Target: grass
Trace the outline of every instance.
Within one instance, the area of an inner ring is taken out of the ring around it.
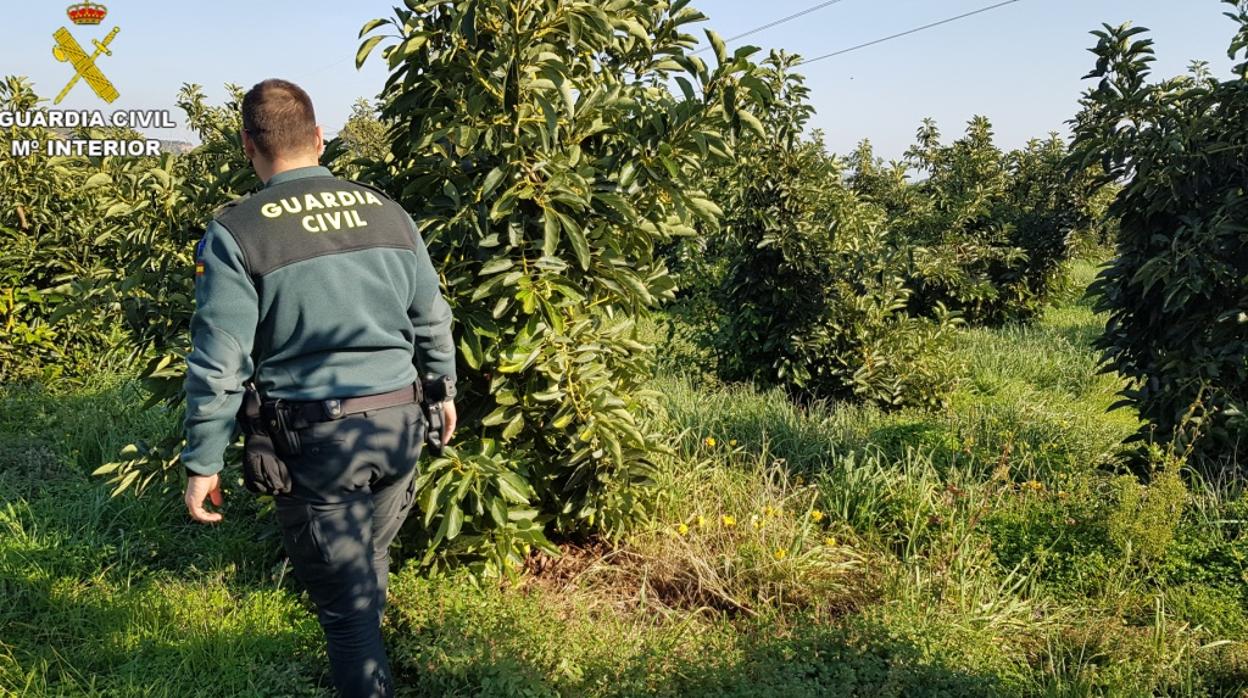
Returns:
[[[674,455],[663,459],[656,516],[619,545],[569,548],[561,559],[535,558],[517,587],[478,586],[464,573],[429,575],[406,565],[395,575],[386,629],[404,696],[937,696],[1248,695],[1248,499],[1239,480],[1159,479],[1147,487],[1121,474],[1120,441],[1137,428],[1132,414],[1106,411],[1119,387],[1112,376],[1099,375],[1091,344],[1103,321],[1073,293],[1030,327],[962,331],[955,349],[965,369],[959,387],[944,411],[887,413],[846,404],[796,408],[776,394],[717,384],[691,371],[668,370],[654,382],[665,397]],[[112,499],[87,473],[135,437],[153,439],[168,428],[172,415],[136,409],[141,392],[127,379],[103,377],[85,386],[2,390],[0,409],[0,696],[328,696],[318,628],[258,504],[238,486],[227,493],[227,526],[208,530],[189,524],[174,493]],[[1076,266],[1072,286],[1084,287],[1095,269]]]

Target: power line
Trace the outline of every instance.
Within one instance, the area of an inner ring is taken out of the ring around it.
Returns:
[[[729,43],[786,23],[833,5],[838,4],[844,0],[828,0],[786,17],[774,21],[739,34],[725,39],[725,43]],[[701,53],[712,49],[708,46],[697,50],[693,53]]]
[[[902,32],[809,59],[796,65],[802,66],[862,49],[938,27],[1016,3],[1022,0],[1007,0],[989,6]]]
[[[302,73],[294,79],[304,79],[315,76],[318,76],[327,71],[349,61],[354,60],[354,56],[348,55],[334,62],[312,70]]]

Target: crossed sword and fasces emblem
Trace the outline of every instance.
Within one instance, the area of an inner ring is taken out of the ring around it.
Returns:
[[[53,104],[59,104],[67,95],[80,79],[84,79],[94,92],[107,103],[111,103],[119,97],[119,93],[113,85],[96,66],[95,61],[101,54],[112,56],[108,46],[119,32],[120,27],[116,27],[101,41],[96,39],[92,42],[96,49],[92,55],[88,56],[79,44],[66,28],[62,27],[53,34],[58,46],[53,48],[54,57],[61,62],[70,62],[77,73],[56,98]]]

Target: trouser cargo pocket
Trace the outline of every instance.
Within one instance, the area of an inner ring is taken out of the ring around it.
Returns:
[[[320,570],[330,562],[327,548],[320,529],[320,522],[311,505],[279,502],[276,511],[284,547],[298,570],[313,566]]]

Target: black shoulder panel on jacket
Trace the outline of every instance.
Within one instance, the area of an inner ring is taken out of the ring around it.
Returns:
[[[409,217],[400,206],[369,187],[330,177],[315,177],[295,180],[267,188],[221,212],[216,220],[231,233],[239,245],[251,275],[257,279],[279,268],[316,257],[373,248],[416,249]]]
[[[226,203],[215,210],[213,214],[213,218],[218,218],[228,210],[249,199],[253,195],[249,193],[241,196],[231,201]]]

